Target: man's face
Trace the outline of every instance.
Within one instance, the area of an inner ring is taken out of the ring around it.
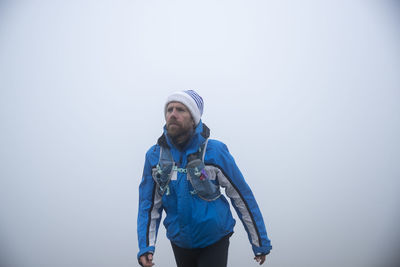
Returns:
[[[187,107],[183,104],[179,102],[170,102],[167,107],[166,116],[166,125],[169,136],[175,137],[183,135],[189,131],[194,128],[194,122],[192,118],[191,114]]]

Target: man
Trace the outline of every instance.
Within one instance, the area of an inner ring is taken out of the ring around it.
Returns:
[[[254,197],[224,143],[209,139],[210,129],[200,120],[203,112],[203,99],[193,90],[174,92],[167,99],[164,110],[166,123],[163,135],[158,139],[157,144],[153,146],[147,151],[143,175],[139,190],[138,235],[139,248],[138,259],[140,265],[147,267],[154,266],[153,257],[158,229],[160,223],[162,210],[167,213],[164,222],[167,232],[167,237],[171,242],[176,262],[178,267],[226,267],[228,254],[229,238],[232,234],[235,223],[231,213],[228,201],[220,192],[220,188],[224,188],[245,228],[257,262],[263,264],[272,247],[268,238],[262,216]]]

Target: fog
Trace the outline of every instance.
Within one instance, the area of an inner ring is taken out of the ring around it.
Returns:
[[[138,266],[136,256],[138,250],[136,228],[138,193],[146,151],[160,137],[164,123],[163,104],[172,91],[194,89],[204,98],[203,121],[211,128],[211,138],[223,141],[228,147],[256,197],[264,218],[273,249],[263,266],[278,267],[395,267],[400,265],[400,141],[400,5],[398,1],[311,1],[156,1],[11,1],[1,0],[0,8],[0,267],[119,267]],[[243,225],[237,221],[229,252],[229,267],[257,266]],[[161,224],[155,255],[156,266],[169,267],[175,266],[171,247]]]

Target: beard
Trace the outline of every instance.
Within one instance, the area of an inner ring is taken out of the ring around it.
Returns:
[[[172,121],[167,123],[167,132],[168,134],[171,138],[174,143],[179,144],[184,142],[192,135],[193,129],[189,123],[189,125],[185,125],[175,121]]]
[[[169,135],[174,138],[185,134],[189,129],[187,129],[181,124],[177,122],[171,122],[167,124],[167,130]]]

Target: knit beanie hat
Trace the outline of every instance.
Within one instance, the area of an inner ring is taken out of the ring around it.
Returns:
[[[185,91],[178,91],[171,94],[167,99],[164,110],[164,115],[166,115],[167,107],[170,102],[179,102],[185,105],[189,110],[192,116],[196,126],[197,126],[200,120],[203,113],[203,100],[201,96],[197,94],[194,90],[187,90]]]

